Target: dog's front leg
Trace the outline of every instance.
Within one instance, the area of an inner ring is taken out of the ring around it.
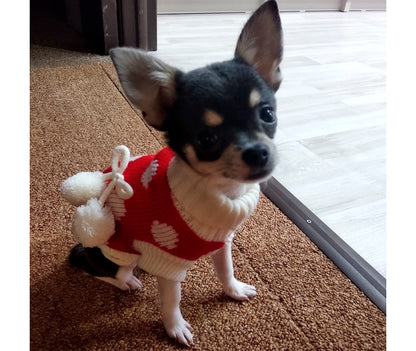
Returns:
[[[161,310],[162,320],[168,335],[184,345],[190,346],[193,342],[193,336],[191,332],[192,328],[188,322],[184,320],[180,310],[181,290],[181,283],[163,278],[158,277],[158,283],[161,302]]]
[[[223,286],[224,292],[229,296],[236,300],[243,301],[253,297],[257,294],[256,289],[254,286],[249,285],[237,280],[234,276],[234,272],[232,259],[231,246],[231,241],[226,242],[224,247],[216,252],[211,256],[214,264],[217,275],[219,279]]]

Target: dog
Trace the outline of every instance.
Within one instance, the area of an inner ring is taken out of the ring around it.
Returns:
[[[108,238],[99,242],[79,243],[72,249],[69,258],[71,264],[104,281],[124,290],[142,289],[141,283],[132,272],[136,266],[156,276],[161,300],[161,317],[168,336],[187,346],[193,343],[192,329],[180,311],[181,283],[185,278],[186,272],[200,256],[210,255],[225,294],[236,300],[248,300],[256,295],[255,287],[237,280],[234,275],[231,251],[231,243],[235,231],[255,209],[259,195],[259,183],[270,177],[277,163],[277,151],[273,139],[277,126],[275,93],[282,82],[280,67],[283,50],[282,29],[278,7],[275,1],[267,1],[255,11],[244,26],[237,42],[234,58],[228,61],[216,63],[186,73],[141,50],[132,48],[113,48],[110,54],[123,89],[130,102],[142,111],[144,120],[151,126],[165,133],[168,146],[155,155],[129,158],[128,151],[120,147],[117,152],[128,158],[122,170],[114,170],[123,162],[116,158],[105,174],[114,173],[113,181],[129,187],[129,196],[124,196],[108,189],[104,205],[114,215],[115,223]],[[99,192],[110,185],[107,180],[104,187],[99,186]]]

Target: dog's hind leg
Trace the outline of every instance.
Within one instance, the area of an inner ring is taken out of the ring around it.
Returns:
[[[134,276],[133,271],[136,265],[135,262],[125,266],[120,266],[106,258],[98,247],[91,248],[85,247],[78,243],[71,251],[69,256],[69,260],[72,265],[94,276],[99,279],[111,284],[123,290],[132,290],[141,289],[142,285],[139,279]]]

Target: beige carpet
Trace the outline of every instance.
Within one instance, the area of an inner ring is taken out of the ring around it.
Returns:
[[[118,144],[126,144],[133,154],[156,152],[164,142],[162,136],[145,126],[138,112],[133,110],[120,92],[113,67],[107,64],[87,65],[31,69],[31,145],[30,156],[31,178],[31,295],[31,350],[173,350],[182,348],[166,336],[158,312],[158,296],[154,278],[142,272],[137,272],[144,285],[142,292],[123,292],[80,272],[69,265],[67,258],[70,248],[75,244],[69,229],[74,208],[63,201],[59,192],[60,183],[66,178],[80,171],[103,169],[108,165],[111,149]],[[240,279],[256,286],[259,293],[252,301],[242,303],[234,302],[223,294],[208,259],[201,260],[189,273],[183,285],[182,312],[194,329],[195,350],[384,350],[386,341],[385,328],[385,317],[317,248],[314,244],[267,199],[262,196],[257,210],[237,234],[233,248],[236,275]]]

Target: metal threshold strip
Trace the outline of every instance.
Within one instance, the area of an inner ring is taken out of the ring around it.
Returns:
[[[313,213],[281,184],[274,177],[261,185],[262,191],[301,231],[310,238],[326,256],[386,315],[386,279],[377,271]]]

